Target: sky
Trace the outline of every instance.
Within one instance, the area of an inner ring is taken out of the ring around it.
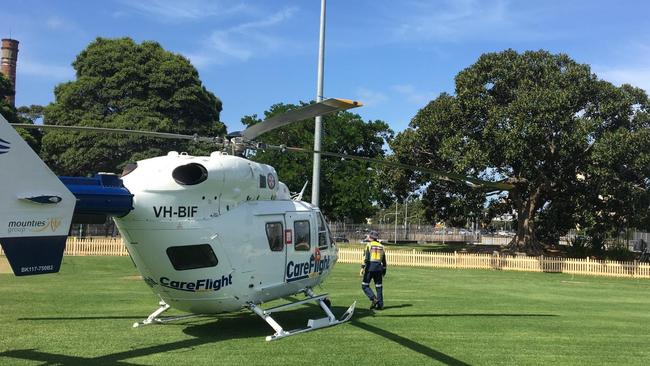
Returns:
[[[650,1],[554,0],[353,0],[328,0],[327,5],[324,96],[360,100],[365,106],[354,110],[365,120],[384,120],[396,133],[404,130],[417,111],[442,92],[454,93],[454,75],[475,62],[481,54],[512,48],[518,51],[545,49],[554,53],[565,53],[578,62],[589,64],[598,77],[618,85],[626,82],[650,91]],[[260,116],[273,104],[314,100],[316,95],[320,0],[229,0],[13,0],[1,2],[0,11],[0,37],[19,40],[16,105],[47,104],[54,101],[53,89],[56,85],[76,78],[71,64],[79,53],[98,37],[112,38],[129,37],[138,42],[154,40],[167,50],[187,56],[197,69],[204,85],[224,102],[221,118],[230,131],[241,130],[240,117],[253,114]]]

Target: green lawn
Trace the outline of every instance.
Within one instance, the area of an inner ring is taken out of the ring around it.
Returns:
[[[647,365],[650,357],[650,281],[584,277],[556,274],[503,272],[497,271],[390,268],[385,282],[386,310],[374,313],[367,309],[368,301],[362,296],[357,265],[338,265],[322,291],[329,291],[337,316],[356,299],[359,308],[350,323],[271,342],[263,339],[273,331],[261,319],[247,312],[133,329],[130,324],[147,316],[156,306],[156,298],[142,281],[132,278],[137,274],[128,258],[95,257],[77,258],[66,257],[61,274],[21,278],[0,274],[0,365],[374,365],[414,365],[435,364],[466,365],[559,365]],[[304,306],[278,314],[279,322],[289,328],[304,326],[308,317],[321,316],[315,306]]]

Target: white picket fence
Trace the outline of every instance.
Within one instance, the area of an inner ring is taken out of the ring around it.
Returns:
[[[470,269],[487,269],[521,271],[560,273],[583,275],[637,278],[650,278],[650,263],[645,263],[570,258],[548,257],[510,256],[486,254],[455,253],[442,253],[424,252],[416,250],[397,250],[386,248],[386,254],[389,265],[415,267]],[[69,236],[64,254],[74,256],[128,256],[128,251],[120,238],[93,237],[81,239]],[[339,247],[338,260],[342,263],[360,263],[363,249]]]
[[[127,256],[129,254],[125,246],[120,237],[113,238],[107,237],[89,237],[80,239],[76,237],[68,237],[64,254],[74,256]],[[4,256],[4,252],[0,246],[0,256]]]
[[[125,256],[129,255],[126,247],[120,237],[113,238],[99,237],[80,238],[74,237],[69,237],[66,243],[65,255],[78,256]]]
[[[521,271],[559,273],[600,276],[639,278],[650,278],[650,263],[609,261],[605,260],[581,259],[574,258],[513,256],[485,254],[457,253],[435,253],[412,250],[394,250],[387,248],[386,253],[387,260],[389,265],[417,267],[470,269],[487,269]],[[363,248],[339,248],[339,263],[361,263]]]

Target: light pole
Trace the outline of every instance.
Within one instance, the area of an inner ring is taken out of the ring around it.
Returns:
[[[387,223],[386,216],[393,215],[397,215],[394,213],[387,213],[383,215],[383,222],[386,223]]]
[[[404,202],[405,207],[404,226],[405,240],[409,241],[408,240],[408,199],[408,195],[406,199],[405,200],[405,204]]]
[[[405,239],[408,240],[410,228],[409,227],[409,219],[410,219],[408,215],[408,201],[410,198],[412,194],[408,194],[404,200],[405,210],[404,223],[404,227]]]
[[[398,207],[398,203],[396,199],[395,203],[396,207],[395,215],[394,228],[394,244],[396,244],[397,230],[397,223]]]
[[[398,213],[396,212],[394,213],[388,213],[384,214],[383,219],[385,224],[387,223],[386,218],[386,216],[393,215],[395,215],[394,220],[396,224],[398,216]],[[394,238],[394,242],[396,242],[396,238]],[[396,232],[395,230],[395,234],[396,236]]]
[[[325,26],[326,0],[321,0],[320,26],[319,47],[318,73],[317,82],[317,92],[316,101],[319,102],[323,100],[323,85],[324,63]],[[319,188],[320,184],[320,154],[315,152],[313,156],[312,192],[311,203],[317,207],[319,204],[319,196],[320,192]],[[321,133],[322,117],[318,115],[315,119],[314,146],[315,151],[321,151]]]

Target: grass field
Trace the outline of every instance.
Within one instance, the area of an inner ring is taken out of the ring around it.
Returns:
[[[61,274],[21,278],[6,274],[0,275],[0,365],[393,365],[447,364],[452,365],[541,365],[647,365],[650,358],[650,281],[585,277],[556,274],[501,272],[497,271],[390,268],[385,282],[386,310],[373,312],[367,309],[368,301],[362,296],[357,265],[338,265],[321,292],[329,291],[337,315],[341,314],[354,300],[358,300],[358,310],[350,323],[270,342],[263,339],[273,331],[260,318],[246,312],[133,329],[130,324],[146,317],[156,306],[156,298],[136,274],[129,258],[105,257],[66,257]],[[304,306],[278,314],[277,319],[287,329],[304,326],[308,317],[322,316],[314,306]]]

